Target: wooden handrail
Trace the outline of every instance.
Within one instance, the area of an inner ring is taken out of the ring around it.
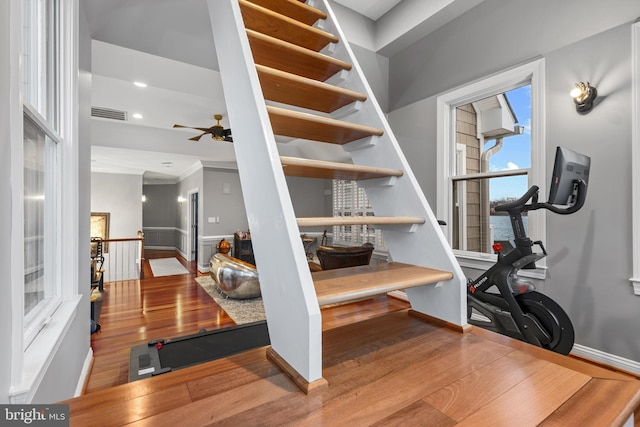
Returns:
[[[136,238],[128,238],[108,239],[101,239],[101,242],[116,242],[135,241],[144,241],[144,237],[138,237]]]

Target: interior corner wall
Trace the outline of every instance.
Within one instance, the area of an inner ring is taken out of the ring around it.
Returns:
[[[633,21],[640,13],[640,2],[616,0],[606,5],[596,1],[511,1],[487,0],[478,6],[415,44],[392,59],[390,69],[391,125],[429,201],[435,202],[437,126],[436,119],[436,99],[437,95],[502,69],[540,57],[545,57],[546,103],[546,135],[547,177],[551,171],[556,146],[562,145],[592,156],[592,166],[586,206],[570,217],[547,213],[548,278],[541,289],[565,309],[575,325],[576,343],[596,350],[640,362],[640,298],[634,295],[629,280],[632,274],[631,245],[631,39],[630,28]],[[568,93],[575,82],[588,80],[598,88],[599,98],[593,111],[586,115],[578,115]],[[573,18],[576,9],[590,9],[577,23]]]
[[[142,204],[141,200],[142,190],[142,175],[98,173],[91,173],[91,212],[110,212],[109,238],[132,238],[137,237],[137,232],[142,230]]]
[[[350,45],[363,72],[373,92],[375,97],[383,112],[389,112],[389,59],[383,56],[354,44]]]

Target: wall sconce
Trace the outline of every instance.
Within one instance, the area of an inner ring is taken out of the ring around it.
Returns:
[[[141,202],[143,203],[147,201],[147,199],[145,195],[143,194],[141,197]]]
[[[576,111],[581,114],[585,114],[589,112],[593,107],[594,100],[597,96],[597,91],[595,87],[590,86],[590,82],[579,82],[575,84],[575,88],[570,92],[571,97],[573,98],[576,105]]]
[[[181,195],[179,195],[177,199],[178,203],[182,206],[182,204],[187,200]]]

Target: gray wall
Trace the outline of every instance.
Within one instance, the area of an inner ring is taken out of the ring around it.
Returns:
[[[203,177],[204,187],[200,201],[203,211],[203,215],[201,223],[203,225],[199,234],[205,236],[231,235],[237,230],[247,231],[248,223],[239,176],[237,171],[233,170],[220,170],[205,168]],[[220,223],[208,223],[208,217],[219,217]],[[226,183],[231,192],[228,194],[223,194],[223,187]]]
[[[358,62],[361,67],[366,78],[383,112],[389,111],[389,59],[351,43],[351,47]]]
[[[551,165],[554,145],[558,144],[591,155],[592,163],[586,207],[570,217],[548,216],[549,278],[545,291],[566,309],[575,324],[577,343],[640,362],[640,296],[634,296],[629,279],[632,275],[631,194],[631,57],[631,34],[630,23],[619,27],[547,54],[547,164]],[[588,78],[598,89],[600,97],[594,110],[586,116],[577,115],[566,95],[567,83]]]
[[[568,311],[576,330],[576,343],[640,362],[640,297],[635,296],[628,280],[631,275],[631,164],[630,63],[631,47],[630,24],[640,13],[640,2],[619,0],[605,3],[600,2],[564,1],[488,0],[390,60],[390,122],[426,195],[435,210],[436,183],[436,95],[501,69],[542,56],[546,62],[547,177],[550,173],[555,146],[562,145],[591,155],[593,165],[586,207],[571,217],[547,214],[547,241],[549,276],[542,289]],[[568,94],[574,82],[588,80],[598,88],[600,98],[594,110],[586,116],[578,115]],[[577,20],[575,13],[585,9]]]
[[[178,193],[176,184],[154,184],[150,185],[143,185],[143,193],[146,197],[146,202],[143,203],[143,227],[175,227],[177,220],[178,209],[176,209]]]
[[[640,3],[636,0],[614,0],[610,1],[554,0],[486,0],[468,12],[424,38],[390,60],[389,67],[390,110],[394,110],[524,61],[578,41],[595,34],[633,20],[640,15]]]
[[[110,212],[109,238],[130,238],[137,237],[137,232],[142,229],[142,204],[141,200],[142,190],[142,175],[113,174],[103,173],[91,173],[91,212]]]

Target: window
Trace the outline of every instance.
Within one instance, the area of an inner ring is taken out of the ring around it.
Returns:
[[[528,189],[527,176],[531,161],[530,133],[527,129],[530,118],[530,84],[519,88],[456,107],[455,112],[456,129],[455,138],[456,154],[452,182],[452,245],[454,249],[492,254],[492,243],[499,242],[508,249],[514,242],[509,217],[497,214],[493,209],[497,204],[519,198]],[[528,221],[524,216],[525,226]]]
[[[59,35],[61,27],[59,20],[59,2],[48,0],[23,0],[23,110],[24,114],[23,135],[23,162],[24,294],[24,321],[25,345],[29,344],[40,330],[46,320],[57,307],[61,299],[61,282],[58,269],[59,261],[59,245],[60,213],[58,145],[62,141],[59,131],[60,102],[58,93],[60,71],[58,60],[60,54]]]
[[[498,203],[520,197],[533,183],[541,187],[541,194],[545,193],[543,92],[543,60],[538,60],[479,81],[438,97],[438,194],[437,215],[450,225],[444,229],[461,265],[468,267],[487,268],[494,258],[492,244],[499,240],[507,249],[514,243],[508,216],[496,215],[493,209]],[[544,240],[544,214],[532,211],[524,220],[531,238]]]
[[[333,216],[337,217],[360,216],[374,216],[373,210],[364,190],[358,187],[356,181],[337,180],[333,180]],[[372,243],[376,249],[386,249],[381,230],[377,229],[370,225],[343,225],[333,227],[333,244],[348,246],[357,246],[366,243]]]

